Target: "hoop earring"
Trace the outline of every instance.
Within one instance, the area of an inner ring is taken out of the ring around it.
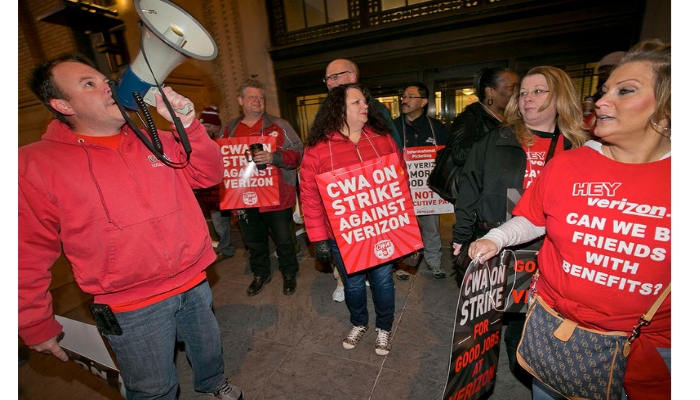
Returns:
[[[491,98],[490,97],[487,101],[487,105],[490,106],[494,105],[493,104],[493,99]]]
[[[659,129],[661,129],[665,131],[669,131],[670,129],[670,127],[663,127],[658,124],[654,121],[653,120],[651,116],[650,115],[649,120],[653,126]]]
[[[649,122],[651,123],[653,131],[664,137],[667,139],[671,139],[671,127],[669,126],[662,126],[658,124],[651,118],[653,116],[649,116]],[[668,132],[668,135],[664,135],[663,132]],[[661,131],[658,130],[661,129]]]

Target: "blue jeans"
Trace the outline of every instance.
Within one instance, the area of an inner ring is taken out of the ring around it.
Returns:
[[[115,313],[116,318],[123,331],[123,335],[105,335],[114,351],[126,389],[127,399],[175,399],[178,391],[178,375],[174,361],[176,341],[184,342],[187,357],[191,364],[193,372],[194,388],[197,392],[212,393],[225,384],[223,355],[221,337],[218,323],[212,310],[212,293],[206,280],[197,286],[183,293],[142,308],[130,312]]]
[[[533,378],[533,384],[532,388],[533,400],[564,400],[567,399],[554,391],[542,382],[535,378]],[[658,348],[657,349],[665,362],[670,372],[671,370],[671,348]],[[628,398],[623,388],[622,400],[627,400]]]
[[[271,269],[269,239],[269,233],[271,232],[275,243],[279,264],[279,269],[284,277],[296,276],[299,270],[299,264],[296,256],[295,243],[295,233],[292,227],[292,220],[293,208],[283,210],[260,213],[257,208],[238,210],[238,217],[244,240],[248,246],[250,254],[250,264],[251,270],[255,276],[267,277],[271,275]]]
[[[232,245],[230,215],[230,210],[211,210],[210,215],[214,229],[219,239],[219,243],[216,250],[225,256],[233,256],[235,249]]]
[[[395,289],[392,272],[392,263],[387,263],[348,275],[337,244],[335,240],[329,240],[330,246],[342,277],[344,283],[345,303],[350,313],[350,319],[353,326],[368,326],[369,318],[367,304],[366,279],[369,279],[376,316],[376,327],[391,332],[394,318],[395,304]]]

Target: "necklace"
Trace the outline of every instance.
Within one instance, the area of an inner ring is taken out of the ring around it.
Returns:
[[[630,164],[635,164],[652,162],[657,161],[663,158],[663,156],[668,153],[663,151],[657,150],[653,151],[646,155],[641,158],[638,157],[628,158],[621,160],[617,158],[614,154],[613,150],[613,146],[607,146],[608,151],[611,159],[617,162],[625,163]],[[662,152],[664,154],[659,155],[658,152]]]
[[[502,122],[503,121],[494,114],[488,107],[479,101],[479,105],[480,103],[486,111],[487,111],[495,118],[500,122]]]

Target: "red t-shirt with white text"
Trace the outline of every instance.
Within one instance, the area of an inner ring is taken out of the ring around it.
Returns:
[[[617,330],[629,333],[671,280],[671,173],[671,157],[644,164],[624,164],[608,158],[599,152],[600,144],[589,140],[586,146],[564,152],[551,159],[539,176],[525,192],[513,211],[513,215],[524,216],[535,225],[546,227],[546,236],[538,257],[540,276],[536,283],[536,290],[543,300],[562,314],[586,327],[609,331]],[[671,377],[654,347],[671,348],[671,300],[669,296],[654,316],[650,325],[642,328],[642,335],[633,343],[624,385],[633,379],[637,384]]]

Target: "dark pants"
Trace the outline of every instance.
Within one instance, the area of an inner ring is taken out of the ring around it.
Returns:
[[[284,277],[297,275],[299,267],[295,249],[294,237],[295,233],[291,227],[293,207],[279,211],[261,213],[256,209],[250,209],[240,210],[238,216],[244,240],[249,249],[251,270],[255,276],[268,277],[271,273],[269,235],[270,231],[276,245],[276,249],[279,262],[279,269]]]
[[[524,385],[529,388],[532,381],[532,376],[519,365],[516,355],[518,345],[522,336],[525,320],[526,313],[504,313],[503,323],[507,324],[504,335],[504,340],[508,357],[510,373]]]

